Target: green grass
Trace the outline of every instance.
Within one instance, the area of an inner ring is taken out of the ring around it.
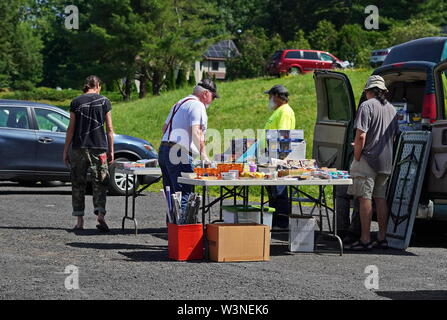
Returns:
[[[214,102],[208,110],[208,128],[217,129],[222,135],[225,129],[262,129],[271,113],[267,110],[268,98],[263,92],[269,89],[276,84],[283,84],[289,89],[290,95],[289,105],[294,109],[296,118],[296,129],[304,129],[305,137],[307,144],[307,158],[312,158],[312,152],[313,132],[316,119],[316,98],[313,74],[307,74],[302,76],[279,78],[261,78],[218,83],[218,91],[221,97]],[[146,139],[158,148],[162,135],[161,130],[171,108],[178,100],[191,93],[192,87],[165,93],[160,96],[124,103],[117,103],[113,105],[113,120],[116,133],[130,135]],[[345,71],[351,81],[356,101],[358,102],[364,85],[372,70],[368,69]],[[250,193],[252,200],[258,200],[259,188],[252,188]],[[150,191],[158,191],[161,187],[161,183],[151,187]],[[309,187],[303,190],[314,193],[317,189]],[[213,190],[211,194],[216,195],[218,190]]]

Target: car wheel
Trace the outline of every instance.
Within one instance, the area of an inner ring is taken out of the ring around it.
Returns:
[[[301,74],[301,70],[297,67],[292,67],[291,69],[290,67],[289,74],[292,75],[297,75]]]
[[[109,167],[110,178],[109,189],[109,193],[112,195],[125,195],[126,193],[126,175],[121,173],[116,172],[116,166],[115,162],[118,161],[130,161],[129,159],[125,158],[118,158],[120,159],[116,159],[114,163]],[[133,184],[133,175],[129,175],[128,178],[129,194],[133,192],[133,188],[135,187]],[[136,183],[138,187],[138,180]]]

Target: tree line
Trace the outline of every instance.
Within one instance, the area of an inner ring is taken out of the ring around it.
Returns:
[[[446,0],[375,0],[146,0],[81,0],[73,1],[79,12],[79,29],[66,28],[66,20],[70,17],[65,11],[68,4],[62,0],[1,0],[0,5],[0,88],[9,88],[15,90],[30,90],[36,86],[71,88],[78,88],[87,74],[97,74],[101,76],[107,90],[120,92],[124,100],[128,100],[135,91],[134,79],[140,80],[139,97],[144,97],[148,93],[156,95],[163,91],[184,85],[188,73],[191,83],[195,83],[192,73],[192,63],[203,55],[209,45],[223,39],[233,39],[241,54],[228,62],[228,74],[230,79],[257,77],[265,74],[265,63],[276,50],[288,48],[317,49],[329,51],[342,59],[351,61],[357,66],[366,66],[371,50],[387,47],[416,38],[441,34],[440,27],[447,24]],[[363,24],[366,18],[365,7],[372,4],[379,8],[379,30],[367,30]]]

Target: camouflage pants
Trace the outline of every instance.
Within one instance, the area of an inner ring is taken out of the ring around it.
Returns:
[[[106,152],[104,150],[88,149],[71,149],[70,152],[71,172],[73,216],[84,216],[85,204],[85,195],[87,183],[87,174],[90,169],[92,183],[94,212],[96,215],[101,212],[101,213],[106,214],[105,205],[106,207],[106,194],[108,189],[109,177]]]

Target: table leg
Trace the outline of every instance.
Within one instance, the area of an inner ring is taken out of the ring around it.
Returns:
[[[128,174],[126,174],[126,178],[125,187],[126,188],[125,195],[125,215],[122,220],[122,229],[124,232],[125,225],[125,221],[128,216],[128,195],[129,197],[128,190]]]
[[[220,199],[221,197],[220,201],[219,216],[220,221],[224,220],[223,219],[222,207],[223,203],[223,187],[220,187]]]
[[[136,185],[136,174],[134,174],[133,177],[133,184],[132,207],[132,219],[134,223],[135,229],[135,235],[137,235],[138,230],[137,226],[137,222],[135,218],[135,200],[137,196],[136,191],[137,186]]]
[[[261,186],[261,204],[260,223],[263,224],[263,220],[264,206],[264,186]]]
[[[206,217],[206,186],[203,186],[202,189],[202,220],[203,228],[205,231]]]

